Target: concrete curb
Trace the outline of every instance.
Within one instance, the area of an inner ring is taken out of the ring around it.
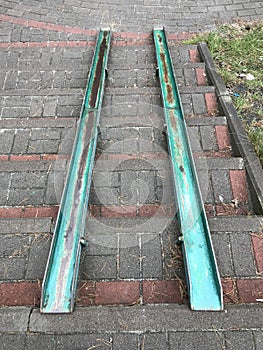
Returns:
[[[38,310],[33,310],[29,324],[29,331],[41,333],[69,333],[92,331],[100,332],[111,331],[122,331],[126,330],[136,332],[141,332],[154,331],[158,332],[165,331],[184,331],[213,330],[215,325],[218,330],[228,330],[232,328],[242,329],[259,328],[263,328],[263,310],[261,306],[250,305],[228,306],[225,312],[212,313],[210,312],[193,312],[185,305],[165,305],[160,305],[125,307],[100,307],[77,308],[73,314],[69,315],[41,315]],[[252,313],[254,317],[250,317]]]
[[[153,332],[176,331],[213,331],[216,329],[222,331],[228,331],[232,329],[244,330],[255,329],[261,329],[263,326],[263,310],[261,306],[255,305],[235,305],[227,306],[225,312],[210,313],[212,312],[197,312],[193,313],[186,305],[154,305],[126,307],[101,307],[93,306],[76,308],[75,312],[71,314],[56,314],[50,315],[40,314],[39,310],[26,307],[3,307],[0,311],[1,315],[0,332],[6,332],[14,334],[24,333],[28,331],[33,333],[64,334],[76,334],[98,332]]]
[[[222,79],[217,72],[213,60],[206,43],[199,43],[198,48],[201,58],[206,64],[206,71],[209,81],[215,86],[217,97],[218,97],[219,107],[227,118],[235,156],[240,156],[244,159],[248,182],[250,190],[252,203],[256,214],[263,214],[263,184],[262,180],[263,176],[263,169],[251,143],[248,139],[241,121],[233,104],[230,96]]]

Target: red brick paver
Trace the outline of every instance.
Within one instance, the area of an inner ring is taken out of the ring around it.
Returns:
[[[205,69],[203,68],[196,68],[196,75],[197,85],[202,86],[206,85],[207,82],[206,77]]]
[[[233,279],[229,278],[227,279],[223,279],[221,280],[222,284],[224,301],[226,303],[235,303],[239,302],[238,294],[235,281]]]
[[[95,303],[99,305],[126,304],[133,305],[139,303],[140,296],[139,295],[139,282],[135,281],[123,281],[119,282],[96,282],[96,288]]]
[[[253,303],[257,302],[257,299],[263,299],[263,279],[248,279],[250,280],[244,279],[239,279],[241,280],[237,280],[237,284],[240,300],[243,303]]]
[[[184,299],[184,292],[183,288],[178,281],[143,281],[143,299],[145,304],[154,303],[182,303]]]
[[[137,213],[137,207],[135,206],[104,206],[102,207],[101,208],[101,216],[110,218],[127,217],[136,217]]]
[[[199,54],[197,50],[189,50],[190,60],[193,64],[194,63],[200,62]]]
[[[215,93],[206,93],[205,96],[206,105],[207,109],[207,113],[211,115],[214,115],[217,111],[218,110],[217,105],[216,97]]]
[[[231,148],[230,147],[230,142],[229,138],[228,127],[225,125],[217,125],[215,127],[217,142],[219,150],[223,150]]]
[[[232,189],[233,197],[233,198],[245,203],[248,201],[248,196],[246,179],[246,175],[244,170],[230,170],[230,180]]]
[[[11,282],[7,283],[0,283],[0,306],[19,306],[34,305],[38,305],[39,303],[41,291],[41,285],[36,282]]]
[[[261,274],[263,273],[263,234],[258,234],[252,233],[251,236],[254,253],[258,273]]]

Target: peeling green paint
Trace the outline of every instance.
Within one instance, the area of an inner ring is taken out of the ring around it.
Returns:
[[[41,313],[68,313],[73,311],[74,303],[81,251],[81,241],[84,231],[92,173],[96,148],[101,105],[102,101],[110,43],[111,34],[109,30],[101,30],[98,36],[84,100],[76,134],[69,170],[61,202],[51,246],[42,288],[41,309]]]
[[[191,150],[184,118],[183,111],[172,62],[168,46],[164,29],[154,29],[153,33],[155,45],[164,110],[167,127],[168,141],[173,173],[173,179],[178,210],[178,215],[181,231],[183,238],[182,242],[185,265],[190,301],[190,305],[193,310],[212,310],[217,311],[223,309],[223,296],[221,284],[207,220],[203,204]]]

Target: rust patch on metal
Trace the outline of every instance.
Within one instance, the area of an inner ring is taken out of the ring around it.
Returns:
[[[169,80],[168,77],[168,70],[165,58],[165,54],[162,52],[161,51],[160,55],[164,71],[164,80],[166,84],[167,84]]]
[[[182,173],[184,172],[184,168],[181,164],[179,168]]]
[[[165,57],[165,55],[162,51],[160,54],[160,55],[163,67],[164,73],[164,80],[166,84],[167,96],[167,100],[171,105],[174,101],[173,94],[173,90],[171,84],[169,82],[169,74],[167,65]]]
[[[102,70],[103,61],[104,55],[104,53],[107,48],[107,42],[106,40],[107,36],[107,32],[104,32],[104,36],[101,44],[99,53],[98,58],[99,56],[98,61],[96,67],[93,84],[91,93],[89,101],[89,104],[91,108],[95,108],[96,104],[97,97],[98,91],[100,84],[100,78]]]
[[[161,44],[162,42],[162,38],[159,34],[158,36],[158,39]]]
[[[87,122],[85,126],[83,138],[82,142],[84,143],[84,147],[82,153],[80,157],[79,163],[78,178],[76,184],[76,186],[74,192],[74,206],[76,207],[79,205],[82,187],[83,181],[84,181],[83,177],[85,170],[87,166],[87,157],[90,145],[91,140],[93,136],[93,135],[95,116],[94,112],[90,112],[88,118]],[[75,222],[76,218],[75,219],[74,211],[72,211],[68,225],[67,236],[72,237],[73,237],[73,228],[74,228],[76,224]],[[69,239],[66,243],[67,248],[69,248],[72,243]]]
[[[170,84],[166,84],[167,92],[167,99],[169,103],[172,103],[173,101],[173,93],[172,88]]]

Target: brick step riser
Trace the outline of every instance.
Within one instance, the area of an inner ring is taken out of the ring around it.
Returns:
[[[75,128],[65,128],[5,129],[1,129],[0,141],[3,140],[0,145],[0,152],[2,161],[4,155],[21,155],[25,154],[32,155],[38,154],[42,156],[46,154],[58,154],[62,157],[64,153],[70,155],[74,140]],[[97,148],[97,153],[110,153],[114,152],[133,153],[167,152],[167,137],[163,130],[163,126],[155,127],[146,126],[130,127],[123,127],[119,124],[115,125],[113,122],[111,127],[101,127]],[[188,132],[190,136],[192,149],[193,152],[216,151],[230,151],[230,142],[229,140],[227,126],[218,125],[212,126],[208,125],[194,126],[188,126]]]
[[[184,283],[177,281],[152,281],[148,280],[141,283],[142,287],[142,294],[140,291],[140,282],[135,281],[111,282],[82,282],[79,287],[76,298],[76,302],[77,306],[97,305],[126,305],[162,303],[178,303],[180,304],[187,303],[187,296]],[[38,282],[11,282],[0,284],[0,306],[35,306],[39,307],[41,286]],[[262,299],[262,294],[261,289],[262,285],[262,281],[255,279],[222,279],[225,303],[256,303],[258,299]]]
[[[168,158],[162,160],[159,153],[157,158],[147,158],[133,159],[123,156],[114,160],[102,160],[99,157],[95,165],[89,204],[102,205],[117,205],[156,204],[160,203],[167,204],[173,203],[173,189]],[[60,199],[66,174],[66,159],[61,159],[57,161],[31,161],[31,168],[29,173],[28,162],[4,162],[1,170],[2,178],[5,178],[5,188],[3,187],[1,193],[2,197],[1,206],[20,205],[50,205],[58,204]],[[238,159],[225,158],[211,159],[197,161],[197,167],[200,178],[201,187],[204,192],[206,204],[217,204],[219,208],[226,204],[226,212],[231,209],[238,209],[242,203],[248,204],[248,193],[245,175],[242,165]],[[138,190],[136,194],[131,191],[132,182],[137,183]],[[220,169],[219,163],[223,163]],[[145,185],[148,192],[145,192]],[[6,169],[3,168],[6,163]]]

